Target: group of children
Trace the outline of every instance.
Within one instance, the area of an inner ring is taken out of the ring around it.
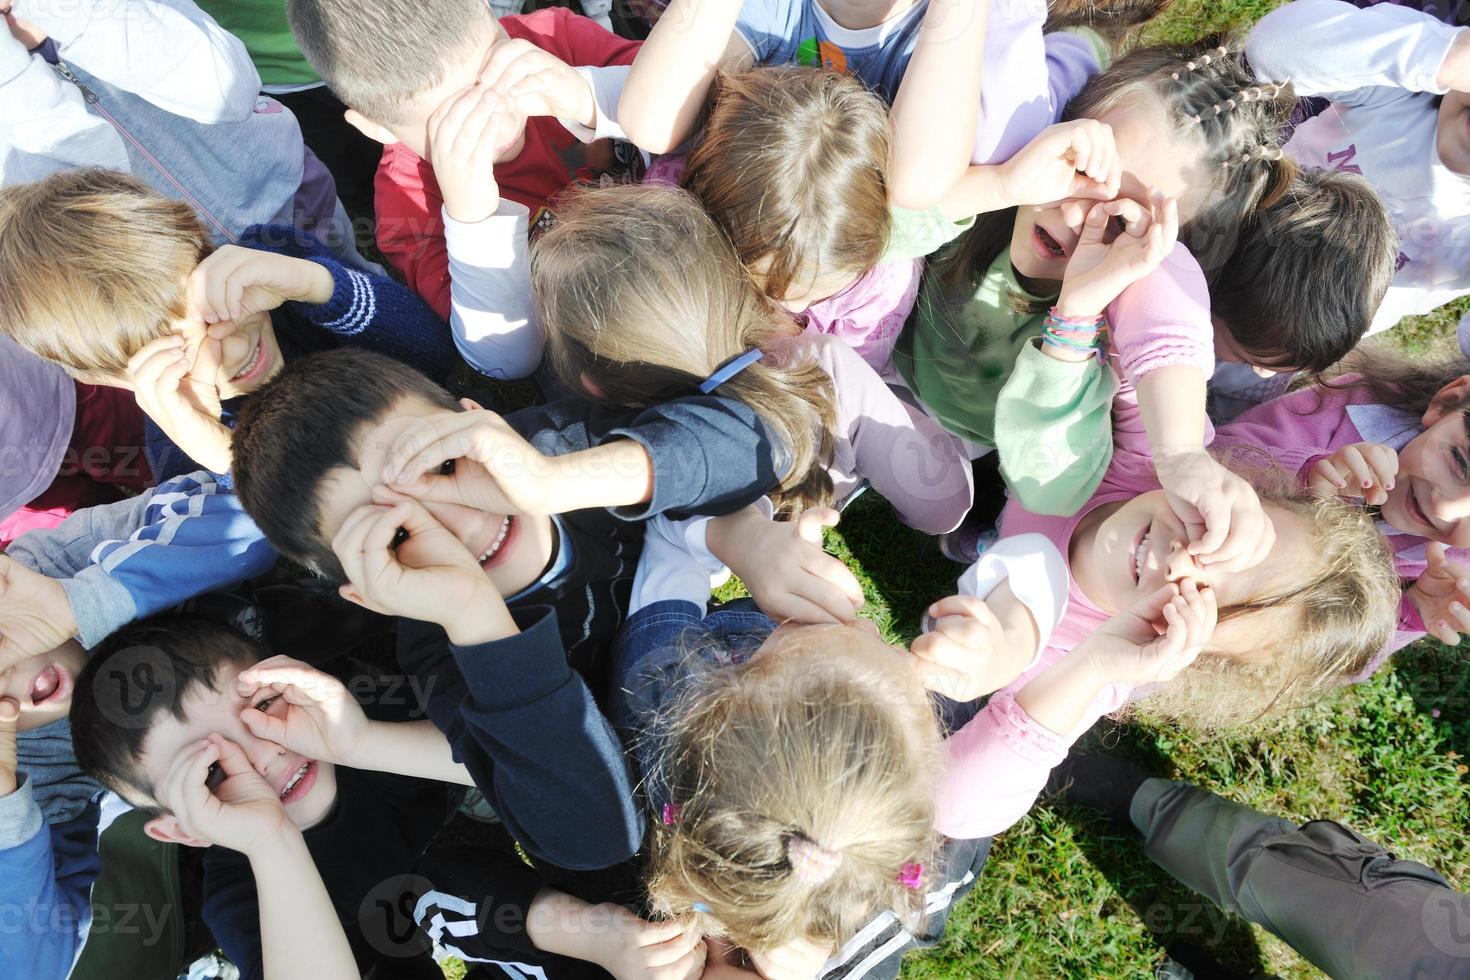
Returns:
[[[1137,711],[1212,731],[1247,725],[1371,674],[1395,650],[1425,633],[1455,644],[1470,617],[1470,362],[1400,364],[1360,339],[1470,291],[1470,106],[1470,32],[1403,5],[1290,0],[1241,37],[1150,47],[1130,40],[1169,0],[698,0],[502,15],[480,0],[0,0],[0,554],[0,895],[27,910],[28,926],[0,931],[0,977],[174,976],[214,943],[245,977],[434,976],[430,950],[463,958],[475,977],[896,977],[907,950],[939,940],[951,905],[980,879],[991,840],[1023,817],[1093,723]],[[966,568],[906,651],[880,640],[853,572],[823,549],[823,530],[867,487]],[[165,910],[173,941],[145,940],[98,915],[109,900]],[[364,213],[364,138],[382,145],[370,215]],[[729,569],[753,598],[713,605],[710,584]],[[467,840],[457,812],[492,822]]]

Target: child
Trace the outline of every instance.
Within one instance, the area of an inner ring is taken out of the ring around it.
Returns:
[[[637,406],[687,394],[700,378],[721,378],[719,391],[763,413],[796,459],[783,485],[781,506],[792,510],[848,497],[864,477],[894,504],[904,522],[931,533],[953,529],[970,506],[970,470],[957,446],[918,412],[910,412],[855,353],[832,337],[791,337],[797,329],[778,314],[745,275],[729,241],[690,196],[672,188],[618,187],[583,192],[563,206],[557,226],[540,238],[531,259],[536,305],[549,338],[550,358],[563,383],[611,405]]]
[[[1288,152],[1306,166],[1333,168],[1364,176],[1384,197],[1400,240],[1392,285],[1375,317],[1370,332],[1385,330],[1404,316],[1424,313],[1470,291],[1466,251],[1461,243],[1470,224],[1470,141],[1465,124],[1470,105],[1470,35],[1424,12],[1386,2],[1362,9],[1339,0],[1296,0],[1264,16],[1250,32],[1246,48],[1252,67],[1265,78],[1290,78],[1298,96],[1327,96],[1333,102],[1325,112],[1300,124],[1287,145]]]
[[[1230,452],[1263,450],[1307,486],[1319,492],[1358,499],[1379,509],[1398,575],[1411,586],[1404,592],[1397,635],[1384,656],[1428,632],[1447,644],[1458,643],[1461,633],[1470,631],[1465,547],[1470,547],[1470,527],[1465,480],[1470,471],[1470,441],[1467,437],[1465,411],[1470,405],[1470,366],[1458,361],[1439,365],[1409,364],[1361,351],[1352,361],[1354,373],[1279,398],[1248,411],[1218,432],[1216,446]]]
[[[1235,350],[1216,354],[1220,363],[1210,381],[1210,417],[1219,425],[1250,407],[1284,392],[1294,373],[1266,365],[1295,363],[1300,370],[1319,374],[1342,356],[1342,337],[1366,334],[1393,278],[1398,245],[1390,216],[1380,197],[1363,178],[1339,170],[1307,169],[1300,171],[1285,195],[1271,206],[1261,208],[1244,223],[1237,246],[1211,286],[1211,315],[1227,332],[1217,331],[1217,344],[1228,341]],[[1245,351],[1259,351],[1261,356],[1246,358]]]
[[[259,96],[260,80],[243,45],[189,0],[162,2],[89,0],[62,8],[32,0],[6,2],[7,30],[0,36],[0,186],[30,182],[67,167],[102,167],[131,173],[161,194],[181,200],[195,210],[215,244],[233,243],[245,228],[266,224],[298,227],[324,241],[345,264],[373,270],[359,255],[330,174],[304,146],[298,121],[275,100]]]
[[[26,349],[58,364],[80,379],[132,389],[143,409],[178,448],[216,474],[230,471],[229,428],[233,400],[252,393],[300,352],[349,344],[367,346],[404,358],[442,377],[458,362],[455,347],[439,320],[415,297],[385,277],[368,275],[338,264],[320,243],[289,228],[262,226],[246,230],[239,244],[215,249],[190,207],[154,194],[132,176],[93,168],[60,172],[34,184],[0,189],[0,328]]]
[[[581,75],[568,65],[613,66],[630,64],[639,45],[617,37],[588,19],[560,7],[500,20],[480,0],[455,0],[428,5],[410,0],[291,0],[286,9],[298,45],[320,75],[349,108],[346,118],[369,136],[387,145],[377,176],[378,246],[412,289],[446,319],[450,311],[451,266],[446,239],[475,240],[477,229],[442,219],[437,167],[426,133],[430,116],[476,83],[503,91],[512,105],[512,117],[493,148],[495,179],[515,209],[520,235],[541,223],[548,200],[575,179],[627,168],[625,157],[601,138],[619,133],[604,124],[617,102],[619,75]],[[534,359],[515,375],[524,376],[536,367]],[[486,364],[481,370],[501,370],[500,364]]]

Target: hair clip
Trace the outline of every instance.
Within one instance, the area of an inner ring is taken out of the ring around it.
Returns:
[[[835,874],[843,860],[840,852],[827,849],[800,833],[793,835],[787,842],[787,859],[797,877],[805,883],[814,886],[822,885]]]
[[[902,867],[897,878],[898,882],[907,888],[916,890],[922,886],[923,865],[919,863],[906,863]]]
[[[710,914],[710,907],[706,904],[695,900],[691,905],[692,910],[698,913],[705,914]]]
[[[665,803],[662,808],[661,815],[663,826],[670,826],[676,823],[680,818],[682,811],[682,805],[674,803]]]
[[[762,359],[763,353],[759,347],[752,349],[729,360],[716,369],[706,380],[699,385],[699,392],[707,395],[752,364]]]

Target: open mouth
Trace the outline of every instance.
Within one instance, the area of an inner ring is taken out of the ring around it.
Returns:
[[[508,546],[518,534],[519,522],[511,516],[504,517],[494,538],[478,557],[479,565],[487,571],[502,563],[509,554],[511,550]]]
[[[309,793],[317,778],[318,766],[317,762],[309,760],[303,762],[299,768],[295,771],[279,793],[279,799],[284,803],[291,803],[303,798]]]
[[[1039,256],[1045,259],[1051,259],[1066,258],[1067,253],[1064,247],[1044,228],[1039,223],[1033,226],[1033,243]]]
[[[1151,527],[1145,527],[1135,546],[1134,553],[1134,581],[1136,585],[1141,583],[1142,574],[1147,564],[1148,546],[1151,533]]]
[[[236,386],[244,386],[255,382],[261,379],[269,366],[270,358],[266,350],[264,334],[258,337],[253,356],[250,361],[231,378],[231,383]]]
[[[29,700],[34,707],[51,702],[59,702],[70,696],[73,682],[69,673],[60,669],[55,664],[48,664],[34,679],[29,692]]]

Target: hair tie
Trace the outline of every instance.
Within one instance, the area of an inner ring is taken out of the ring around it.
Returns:
[[[842,861],[842,856],[840,852],[827,849],[802,834],[798,833],[792,835],[787,844],[787,859],[798,879],[809,885],[818,886],[829,880],[837,871]]]
[[[752,349],[729,360],[716,369],[706,380],[699,385],[700,392],[707,395],[745,369],[763,358],[763,351],[758,347]]]
[[[908,889],[917,890],[922,886],[923,867],[922,863],[906,863],[902,867],[897,878],[898,882]]]
[[[682,809],[681,805],[674,803],[665,803],[662,808],[661,817],[664,826],[670,826],[676,823],[679,819],[681,815]]]

